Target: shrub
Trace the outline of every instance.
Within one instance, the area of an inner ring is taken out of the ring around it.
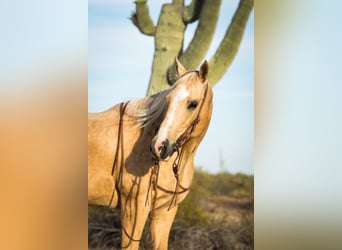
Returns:
[[[169,244],[169,250],[188,249],[253,249],[254,245],[254,219],[253,214],[254,204],[253,200],[254,186],[254,177],[238,173],[234,175],[227,173],[210,174],[200,169],[196,170],[191,190],[188,196],[180,205],[172,228],[170,233]],[[120,249],[121,234],[120,211],[121,210],[95,206],[88,206],[88,245],[89,249]],[[233,212],[237,214],[239,218],[237,221],[229,220],[224,216],[214,218],[212,212],[208,211],[206,206],[209,200],[212,203],[229,215]],[[148,227],[148,222],[145,227],[144,236],[139,249],[151,249],[151,241],[147,231]],[[227,197],[231,197],[227,201],[241,201],[233,205],[229,210],[225,204]]]

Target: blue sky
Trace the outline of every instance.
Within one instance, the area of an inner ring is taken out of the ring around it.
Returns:
[[[151,72],[154,47],[154,38],[141,34],[128,18],[135,7],[133,1],[89,0],[88,61],[88,112],[95,112],[102,111],[120,102],[145,95]],[[195,165],[213,173],[220,171],[220,154],[223,161],[224,170],[233,173],[241,172],[253,175],[254,127],[254,10],[249,19],[245,33],[237,56],[225,75],[214,87],[214,109],[211,123],[207,133],[198,150],[195,160]],[[219,20],[214,39],[206,57],[209,60],[220,42],[238,4],[238,0],[232,1],[223,1]],[[162,3],[167,1],[153,1],[148,1],[152,19],[157,23]],[[189,42],[196,27],[196,23],[187,26],[184,42],[186,47]]]

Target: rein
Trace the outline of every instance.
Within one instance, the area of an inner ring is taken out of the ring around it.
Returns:
[[[123,117],[127,106],[129,102],[129,101],[124,103],[124,102],[120,103],[119,112],[119,118],[118,135],[116,149],[113,165],[111,174],[112,176],[114,175],[114,171],[117,166],[118,162],[119,149],[121,145],[121,154],[119,174],[117,183],[121,183],[122,181],[123,165],[124,151],[123,146]],[[138,240],[133,238],[134,228],[131,235],[127,232],[123,225],[122,226],[123,232],[130,240],[131,241],[127,244],[128,245],[121,248],[128,248],[131,242],[133,241],[138,242],[142,240]],[[108,207],[110,207],[114,196],[116,186],[116,182],[114,180],[114,185],[112,194]]]
[[[116,166],[118,162],[119,148],[121,144],[121,153],[120,168],[119,179],[121,179],[122,175],[123,155],[123,125],[122,127],[123,121],[123,117],[127,106],[129,102],[129,101],[125,103],[120,103],[119,114],[119,120],[118,133],[117,142],[114,160],[111,173],[112,177],[114,175],[114,171]],[[110,207],[114,196],[115,191],[115,187],[116,185],[114,180],[114,185],[110,201],[109,202],[108,207]]]
[[[151,219],[155,210],[163,207],[166,203],[161,205],[156,208],[155,204],[157,197],[157,189],[158,189],[166,193],[172,194],[172,198],[170,203],[168,207],[168,212],[171,208],[173,203],[177,204],[177,195],[181,194],[190,190],[191,186],[187,188],[182,186],[179,181],[179,169],[183,158],[184,150],[184,145],[191,139],[191,135],[200,121],[200,114],[202,110],[204,103],[206,99],[208,88],[208,84],[204,93],[203,100],[199,108],[196,118],[192,121],[190,125],[181,136],[177,139],[175,147],[175,152],[177,152],[177,155],[172,165],[172,169],[176,180],[176,185],[174,191],[168,190],[158,185],[159,166],[159,160],[152,158],[153,162],[153,166],[151,172],[150,181],[145,202],[145,206],[147,205],[148,197],[150,192],[151,186],[153,187],[154,195],[152,202],[152,208],[150,214]],[[181,187],[182,191],[176,191]]]
[[[203,100],[199,108],[198,113],[196,117],[191,123],[189,127],[185,131],[177,140],[175,145],[174,152],[177,152],[177,155],[172,165],[172,169],[176,180],[176,185],[173,191],[166,189],[158,185],[159,170],[160,166],[159,161],[160,160],[152,158],[153,164],[151,172],[148,190],[146,195],[145,206],[147,206],[149,194],[152,187],[153,191],[153,196],[151,202],[152,205],[149,216],[151,220],[155,211],[160,208],[167,204],[168,201],[156,208],[155,205],[157,198],[157,191],[158,189],[166,193],[172,194],[172,198],[170,203],[168,207],[168,212],[171,208],[173,203],[177,204],[177,195],[181,194],[190,190],[191,186],[187,188],[182,186],[179,181],[179,169],[183,159],[184,151],[184,145],[191,139],[191,135],[194,131],[197,125],[200,121],[200,115],[203,106],[206,99],[208,88],[208,84],[204,93]],[[121,150],[121,157],[120,161],[119,170],[118,183],[122,182],[124,150],[123,146],[123,117],[127,106],[130,101],[120,103],[119,114],[118,139],[117,140],[116,149],[111,175],[114,176],[114,171],[118,164],[119,152]],[[130,235],[122,225],[123,232],[130,240],[127,246],[121,248],[127,248],[133,242],[138,242],[142,239],[133,239],[134,228]],[[112,203],[115,191],[116,186],[116,182],[114,180],[114,185],[112,195],[108,205],[109,208]],[[183,190],[178,191],[179,187]]]

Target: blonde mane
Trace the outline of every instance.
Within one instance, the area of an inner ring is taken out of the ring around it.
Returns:
[[[126,116],[135,120],[136,120],[136,127],[142,129],[144,134],[155,134],[156,130],[158,129],[160,125],[163,120],[168,108],[168,104],[166,99],[166,95],[172,90],[172,87],[168,89],[146,97],[142,99],[139,99],[130,103],[130,112],[126,112]]]
[[[167,94],[172,91],[177,83],[177,81],[173,86],[163,91],[157,93],[153,95],[147,97],[143,99],[143,103],[141,104],[140,108],[134,107],[136,113],[133,116],[138,119],[139,126],[142,128],[146,127],[147,128],[155,128],[157,125],[158,127],[164,118],[168,105],[166,98]],[[187,73],[181,76],[181,79],[187,75],[191,77],[190,73],[196,73],[198,76],[198,71],[188,71]]]

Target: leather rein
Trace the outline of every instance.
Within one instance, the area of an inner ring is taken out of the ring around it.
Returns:
[[[182,186],[179,181],[179,174],[180,166],[182,162],[184,153],[184,145],[191,139],[191,135],[200,121],[200,114],[202,110],[204,103],[206,99],[208,88],[207,84],[204,94],[203,100],[199,108],[196,118],[192,121],[190,125],[181,136],[177,139],[176,144],[174,150],[177,154],[172,165],[172,169],[176,180],[176,185],[173,191],[165,189],[158,184],[159,166],[159,160],[152,158],[153,164],[151,172],[149,187],[147,193],[145,202],[145,206],[147,205],[148,197],[152,185],[154,192],[154,196],[152,202],[152,208],[150,212],[150,218],[152,218],[154,211],[166,205],[166,203],[159,206],[160,207],[155,207],[155,203],[157,198],[157,189],[158,189],[166,193],[172,194],[172,198],[170,203],[168,207],[168,212],[171,208],[173,203],[177,206],[177,195],[181,194],[190,190],[191,186],[187,187]],[[178,191],[179,187],[182,190]]]
[[[121,153],[120,166],[119,179],[119,183],[122,178],[123,158],[124,157],[123,150],[123,131],[122,133],[123,127],[123,117],[127,106],[129,102],[130,101],[123,103],[120,103],[119,114],[119,119],[118,134],[116,148],[113,164],[111,174],[112,177],[114,175],[114,171],[116,166],[118,162],[118,158],[120,146],[121,144]],[[110,207],[113,199],[116,187],[116,183],[114,180],[114,185],[110,201],[109,202],[108,207]]]
[[[207,96],[208,86],[207,84],[204,94],[203,100],[199,108],[196,118],[192,121],[190,125],[181,136],[177,139],[176,144],[174,150],[177,154],[172,165],[172,169],[176,180],[176,185],[174,190],[168,190],[158,185],[159,169],[160,165],[159,160],[152,157],[152,161],[153,165],[151,168],[151,172],[149,184],[145,202],[145,206],[147,206],[149,194],[153,187],[154,195],[152,198],[152,207],[149,216],[152,219],[154,211],[166,205],[169,201],[155,208],[155,204],[157,199],[157,189],[169,194],[172,194],[172,198],[170,203],[168,207],[168,212],[171,208],[173,203],[177,206],[177,195],[181,194],[190,190],[191,186],[187,187],[182,186],[179,181],[179,174],[180,166],[182,162],[184,153],[184,145],[191,139],[191,135],[200,121],[200,114],[205,101]],[[118,184],[122,181],[124,155],[123,142],[123,117],[127,106],[130,101],[120,103],[119,114],[118,139],[117,137],[116,151],[112,168],[111,175],[114,176],[115,167],[118,165],[119,151],[121,151],[121,156],[119,169]],[[131,236],[122,226],[124,234],[132,241],[141,241],[139,240],[133,238],[133,231]],[[114,185],[112,195],[108,205],[110,207],[113,199],[117,183],[114,180]],[[127,244],[129,245],[123,248],[129,247],[130,243]],[[182,190],[178,191],[179,187]]]

